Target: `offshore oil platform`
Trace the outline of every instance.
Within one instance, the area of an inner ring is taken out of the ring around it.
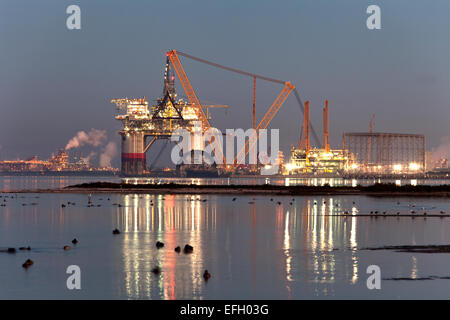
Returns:
[[[118,132],[121,136],[121,175],[126,176],[140,176],[149,174],[146,165],[146,153],[158,138],[169,140],[177,129],[184,129],[190,132],[194,131],[199,122],[203,133],[210,128],[209,108],[229,108],[225,105],[202,105],[197,97],[181,64],[178,56],[183,56],[212,66],[251,77],[253,81],[253,112],[252,125],[255,130],[265,129],[289,95],[295,88],[291,83],[266,77],[227,67],[177,51],[173,50],[166,53],[166,62],[164,74],[164,81],[162,98],[158,99],[156,104],[150,107],[146,98],[130,98],[112,99],[111,103],[115,104],[119,113],[115,118],[123,123],[123,128]],[[223,159],[222,164],[218,165],[195,164],[178,167],[180,175],[186,175],[186,172],[193,172],[201,177],[202,173],[217,175],[228,174],[237,168],[236,162],[237,156],[247,155],[250,149],[255,147],[258,137],[254,139],[249,139],[238,153],[234,163],[226,163],[222,148],[214,139],[209,141],[214,150],[215,159]],[[256,78],[285,85],[283,89],[260,122],[256,126],[255,111],[256,89]],[[188,102],[178,97],[175,90],[175,74],[176,74],[188,98]],[[192,140],[192,150],[203,152],[205,147],[204,142]],[[299,95],[295,92],[300,104]]]
[[[175,89],[175,75],[171,66],[169,57],[167,54],[164,76],[163,97],[158,100],[156,105],[149,107],[148,102],[146,98],[129,99],[130,98],[112,99],[111,102],[116,104],[118,111],[125,111],[125,113],[117,115],[115,118],[123,122],[123,128],[119,133],[121,136],[121,169],[122,175],[129,176],[138,176],[147,173],[146,164],[146,153],[157,139],[170,139],[174,131],[181,128],[192,130],[195,123],[199,118],[193,106],[182,99],[178,99]],[[147,138],[152,138],[147,142]]]

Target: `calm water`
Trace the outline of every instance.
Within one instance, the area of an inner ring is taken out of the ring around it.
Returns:
[[[450,203],[447,199],[389,198],[374,198],[363,196],[297,196],[291,205],[292,197],[274,197],[274,202],[265,196],[241,196],[234,202],[231,196],[139,195],[92,195],[93,204],[102,206],[87,207],[88,195],[70,194],[20,194],[6,200],[6,207],[0,207],[0,248],[32,246],[31,252],[20,251],[14,254],[0,253],[0,299],[32,298],[81,299],[267,299],[404,298],[450,298],[450,280],[427,280],[405,281],[383,280],[381,290],[368,290],[366,286],[366,267],[373,264],[380,266],[383,278],[406,278],[415,279],[431,276],[450,276],[450,254],[403,253],[390,251],[368,251],[361,248],[390,245],[450,244],[450,218],[358,217],[359,213],[367,213],[372,210],[408,213],[413,203],[419,212],[423,206],[429,214],[445,210],[450,216]],[[81,291],[71,291],[66,288],[66,267],[77,264],[81,269]],[[194,247],[194,254],[178,254],[172,249],[187,243]],[[36,262],[27,271],[20,266],[28,257]],[[203,269],[208,269],[213,276],[206,284],[202,277]],[[345,217],[328,215],[349,210],[355,215]],[[155,276],[150,270],[158,264],[163,272]],[[166,246],[159,251],[154,247],[157,240],[164,242]],[[76,206],[60,207],[66,201],[76,202]],[[117,227],[123,232],[119,235],[112,235],[111,230]],[[75,247],[69,242],[75,237],[80,241]],[[69,252],[61,248],[67,244],[73,246]],[[121,203],[123,207],[117,207],[112,203]]]

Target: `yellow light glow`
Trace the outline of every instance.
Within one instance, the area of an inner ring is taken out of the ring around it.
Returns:
[[[393,167],[394,171],[401,171],[402,169],[402,165],[400,164],[395,164]]]
[[[295,167],[296,166],[292,163],[287,163],[285,166],[288,171],[290,171],[294,169]]]
[[[420,169],[420,165],[417,163],[409,163],[409,169],[413,171],[419,170]]]

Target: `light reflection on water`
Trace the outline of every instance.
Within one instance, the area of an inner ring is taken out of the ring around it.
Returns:
[[[142,194],[112,195],[92,195],[92,202],[102,206],[87,208],[87,195],[71,194],[39,194],[39,200],[32,194],[27,194],[22,198],[7,199],[7,206],[0,209],[0,247],[31,245],[34,250],[29,254],[36,263],[25,275],[20,266],[29,253],[19,252],[15,255],[0,254],[0,264],[5,267],[0,271],[0,298],[87,298],[140,299],[240,299],[359,298],[423,297],[425,291],[429,298],[436,294],[450,294],[448,283],[443,280],[434,280],[432,290],[427,290],[420,281],[398,282],[383,282],[383,289],[379,294],[366,289],[366,267],[371,264],[380,265],[384,277],[405,277],[418,278],[431,275],[448,276],[449,263],[445,254],[414,254],[385,251],[365,251],[360,248],[375,246],[419,244],[446,244],[450,242],[450,220],[437,218],[357,217],[361,213],[366,213],[370,210],[398,210],[408,214],[412,202],[418,208],[450,211],[450,204],[444,199],[373,198],[361,196],[303,196],[289,197],[249,196],[241,196],[232,202],[233,196],[146,195]],[[83,275],[83,290],[75,293],[64,289],[66,279],[65,268],[70,264],[80,265]],[[79,238],[80,243],[69,252],[63,252],[60,248],[75,236]],[[177,254],[173,248],[190,244],[194,247],[194,254]],[[207,268],[213,276],[207,284],[203,279],[202,273]],[[75,201],[76,205],[61,209],[61,202]],[[161,275],[154,275],[151,271],[156,265],[162,268]],[[121,235],[113,236],[110,231],[117,226],[122,231]],[[155,248],[155,241],[164,241],[165,247],[159,250]],[[351,212],[348,216],[338,216],[345,211]],[[34,206],[29,205],[33,200],[40,203]],[[121,208],[112,203],[121,203]]]
[[[216,219],[217,207],[215,202],[211,205],[209,200],[206,204],[200,196],[189,196],[159,195],[153,198],[149,195],[125,195],[124,199],[125,209],[118,213],[117,220],[119,227],[126,232],[123,249],[125,269],[127,273],[125,284],[128,298],[151,296],[152,280],[157,282],[161,299],[175,299],[181,296],[175,294],[176,289],[183,288],[184,293],[192,292],[194,298],[201,298],[203,280],[200,276],[204,269],[204,252],[202,234],[206,232],[216,232]],[[340,213],[340,202],[325,196],[317,201],[308,199],[300,202],[300,207],[294,206],[287,208],[285,204],[275,206],[274,239],[282,245],[283,253],[282,260],[275,262],[285,269],[285,285],[287,297],[291,299],[292,283],[298,282],[296,275],[300,267],[297,257],[298,243],[305,243],[304,250],[311,252],[301,264],[311,273],[310,283],[314,286],[314,296],[332,295],[336,271],[335,258],[332,254],[336,241],[338,245],[342,240],[341,230],[348,235],[348,241],[344,240],[343,245],[355,252],[357,247],[356,230],[356,217],[343,222],[341,218],[329,215]],[[189,231],[189,236],[185,238],[186,242],[194,246],[199,263],[189,265],[188,270],[183,268],[183,272],[193,275],[190,279],[183,278],[181,282],[175,275],[177,271],[176,255],[171,251],[178,245],[176,232]],[[149,232],[157,232],[156,240],[164,242],[168,251],[160,250],[154,262],[144,261],[141,265],[136,248],[141,246],[139,242],[149,243],[148,238],[137,236]],[[252,197],[251,206],[251,237],[250,254],[252,258],[252,282],[256,281],[258,258],[258,245],[255,241],[255,231],[258,227],[256,204]],[[351,265],[348,282],[355,284],[358,279],[358,257],[353,253],[346,264]],[[165,271],[158,281],[148,273],[154,265],[159,265]],[[229,236],[224,243],[229,253],[232,249]],[[304,224],[307,232],[299,232],[298,227]]]
[[[322,186],[326,185],[335,186],[350,186],[355,187],[358,185],[366,186],[378,183],[394,183],[398,185],[439,185],[450,184],[450,179],[409,179],[405,178],[399,179],[391,179],[369,178],[362,179],[338,178],[312,178],[290,177],[282,177],[278,176],[270,177],[260,177],[257,176],[253,177],[213,178],[126,178],[122,179],[125,183],[136,184],[158,184],[173,183],[182,184],[205,185],[261,185],[265,184],[285,186],[294,186],[298,185],[311,186]]]
[[[117,223],[120,229],[125,231],[123,246],[121,249],[123,253],[123,261],[125,272],[125,288],[128,298],[154,297],[151,293],[152,287],[158,288],[157,297],[163,299],[175,299],[179,296],[193,294],[192,298],[199,297],[204,280],[199,276],[204,270],[202,260],[203,245],[200,240],[202,230],[209,232],[215,232],[215,209],[205,215],[201,212],[202,208],[201,202],[196,199],[199,197],[191,197],[187,196],[177,200],[174,195],[158,195],[154,197],[147,195],[124,195],[125,209],[117,213]],[[192,275],[188,278],[184,277],[180,279],[176,275],[178,267],[177,256],[173,249],[179,245],[177,234],[181,231],[189,231],[188,235],[184,240],[195,248],[195,257],[200,257],[199,263],[193,263],[183,269],[183,273]],[[157,250],[157,254],[152,261],[140,258],[141,252],[138,247],[154,246],[153,240],[150,236],[150,232],[157,232],[156,240],[165,243],[165,249]],[[154,266],[160,266],[164,273],[158,278],[153,276],[150,271]],[[186,206],[177,205],[177,201],[182,201],[186,198]],[[175,291],[180,289],[184,291],[176,295]]]

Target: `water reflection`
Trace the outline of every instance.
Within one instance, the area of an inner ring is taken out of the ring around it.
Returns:
[[[355,284],[358,280],[358,272],[359,262],[356,250],[358,246],[357,239],[357,216],[349,217],[335,216],[342,213],[342,204],[340,200],[332,197],[320,197],[316,199],[304,199],[288,210],[283,210],[282,206],[278,207],[276,211],[277,220],[276,227],[283,232],[283,249],[285,262],[286,286],[289,294],[293,289],[292,282],[305,282],[316,295],[333,295],[337,275],[337,271],[335,250],[342,249],[350,251],[350,255],[344,255],[344,260],[339,262],[346,265],[339,276],[348,278],[351,284]],[[357,214],[357,207],[352,207],[352,213]],[[300,270],[305,270],[304,278],[299,274]],[[299,255],[298,250],[304,253]],[[341,273],[345,270],[345,275]]]
[[[128,298],[142,298],[149,297],[157,299],[174,299],[193,295],[193,298],[200,298],[203,286],[201,274],[204,270],[203,263],[204,259],[203,254],[202,232],[214,232],[216,225],[216,206],[204,203],[200,197],[196,196],[154,195],[125,195],[124,200],[124,208],[117,211],[117,224],[125,231],[122,249],[125,277],[125,287]],[[183,246],[188,243],[194,247],[194,253],[190,255],[177,254],[174,250],[175,246]],[[161,266],[162,272],[159,277],[150,272],[154,266]],[[164,249],[156,250],[155,246],[156,240],[165,243]]]
[[[412,256],[412,261],[411,278],[413,279],[417,279],[418,277],[418,273],[417,258],[414,256]]]
[[[72,298],[67,290],[60,288],[66,280],[64,271],[60,279],[49,281],[70,263],[80,264],[86,277],[82,298],[141,299],[291,299],[322,297],[359,298],[372,298],[365,285],[367,265],[379,264],[385,278],[395,277],[417,279],[431,275],[448,276],[448,262],[445,254],[412,254],[381,250],[367,251],[360,248],[402,245],[448,244],[450,240],[450,218],[402,217],[403,213],[410,213],[412,201],[417,210],[424,208],[429,212],[450,211],[450,204],[444,199],[432,198],[398,199],[357,196],[297,196],[197,195],[152,195],[140,194],[92,195],[93,207],[87,207],[87,194],[33,194],[25,195],[3,194],[7,207],[0,207],[0,242],[3,246],[17,247],[30,244],[32,252],[19,252],[15,255],[0,254],[0,264],[4,266],[0,276],[0,297],[21,297]],[[24,254],[31,254],[40,269],[31,269],[31,275],[40,274],[33,286],[17,267]],[[412,290],[403,290],[405,281],[387,282],[391,288],[382,292],[384,298],[397,297],[404,292],[405,297],[417,298]],[[194,247],[194,254],[176,254],[174,248],[188,243]],[[81,242],[68,252],[60,250],[75,237]],[[448,292],[448,282],[435,280],[432,284],[442,291]],[[202,276],[204,269],[210,270],[212,277],[206,284]],[[402,211],[400,216],[383,217],[383,211],[390,212]],[[163,272],[157,276],[150,271],[156,266],[160,266]],[[155,241],[163,241],[166,247],[157,251]],[[119,236],[112,235],[110,231],[117,227],[123,232]],[[420,289],[423,282],[414,281],[407,284]],[[377,209],[379,216],[361,215]],[[61,204],[69,201],[77,203],[63,208]],[[49,275],[41,277],[41,270]]]
[[[297,185],[312,186],[322,186],[326,185],[335,186],[350,186],[355,187],[359,185],[365,186],[372,185],[376,183],[394,183],[398,185],[435,185],[450,184],[450,179],[410,179],[406,178],[398,179],[364,178],[365,179],[335,178],[321,178],[289,177],[280,176],[268,177],[256,177],[243,177],[221,178],[126,178],[122,179],[123,182],[133,184],[164,184],[168,183],[202,185],[261,185],[265,184],[285,186],[293,186]]]
[[[124,208],[117,208],[116,221],[120,229],[124,231],[123,244],[121,248],[125,273],[124,284],[127,296],[131,298],[179,299],[185,297],[204,299],[205,284],[200,274],[214,261],[222,261],[220,268],[226,278],[233,278],[236,264],[247,260],[250,265],[244,265],[242,271],[251,274],[250,281],[251,290],[256,296],[261,285],[264,266],[270,264],[284,274],[284,290],[288,299],[294,295],[299,282],[306,283],[316,295],[333,295],[336,277],[346,278],[349,284],[357,284],[359,271],[357,226],[357,207],[353,206],[351,216],[346,217],[338,216],[342,211],[343,204],[339,198],[329,197],[308,198],[298,197],[294,203],[287,205],[285,199],[281,204],[269,203],[269,197],[254,198],[242,201],[237,210],[231,207],[230,198],[171,195],[137,195],[130,194],[123,197]],[[176,254],[173,249],[177,246],[183,247],[187,242],[195,247],[193,255]],[[342,255],[340,263],[344,265],[338,274],[335,250],[339,250],[349,253]],[[164,272],[159,276],[153,275],[150,271],[158,264]],[[261,231],[267,243],[274,243],[261,250]],[[155,250],[155,241],[165,242],[164,250]],[[267,225],[272,225],[275,230],[273,234],[267,231]],[[276,251],[282,249],[282,256],[278,260]],[[243,244],[244,240],[248,233],[248,244]],[[274,219],[271,223],[271,209]]]

